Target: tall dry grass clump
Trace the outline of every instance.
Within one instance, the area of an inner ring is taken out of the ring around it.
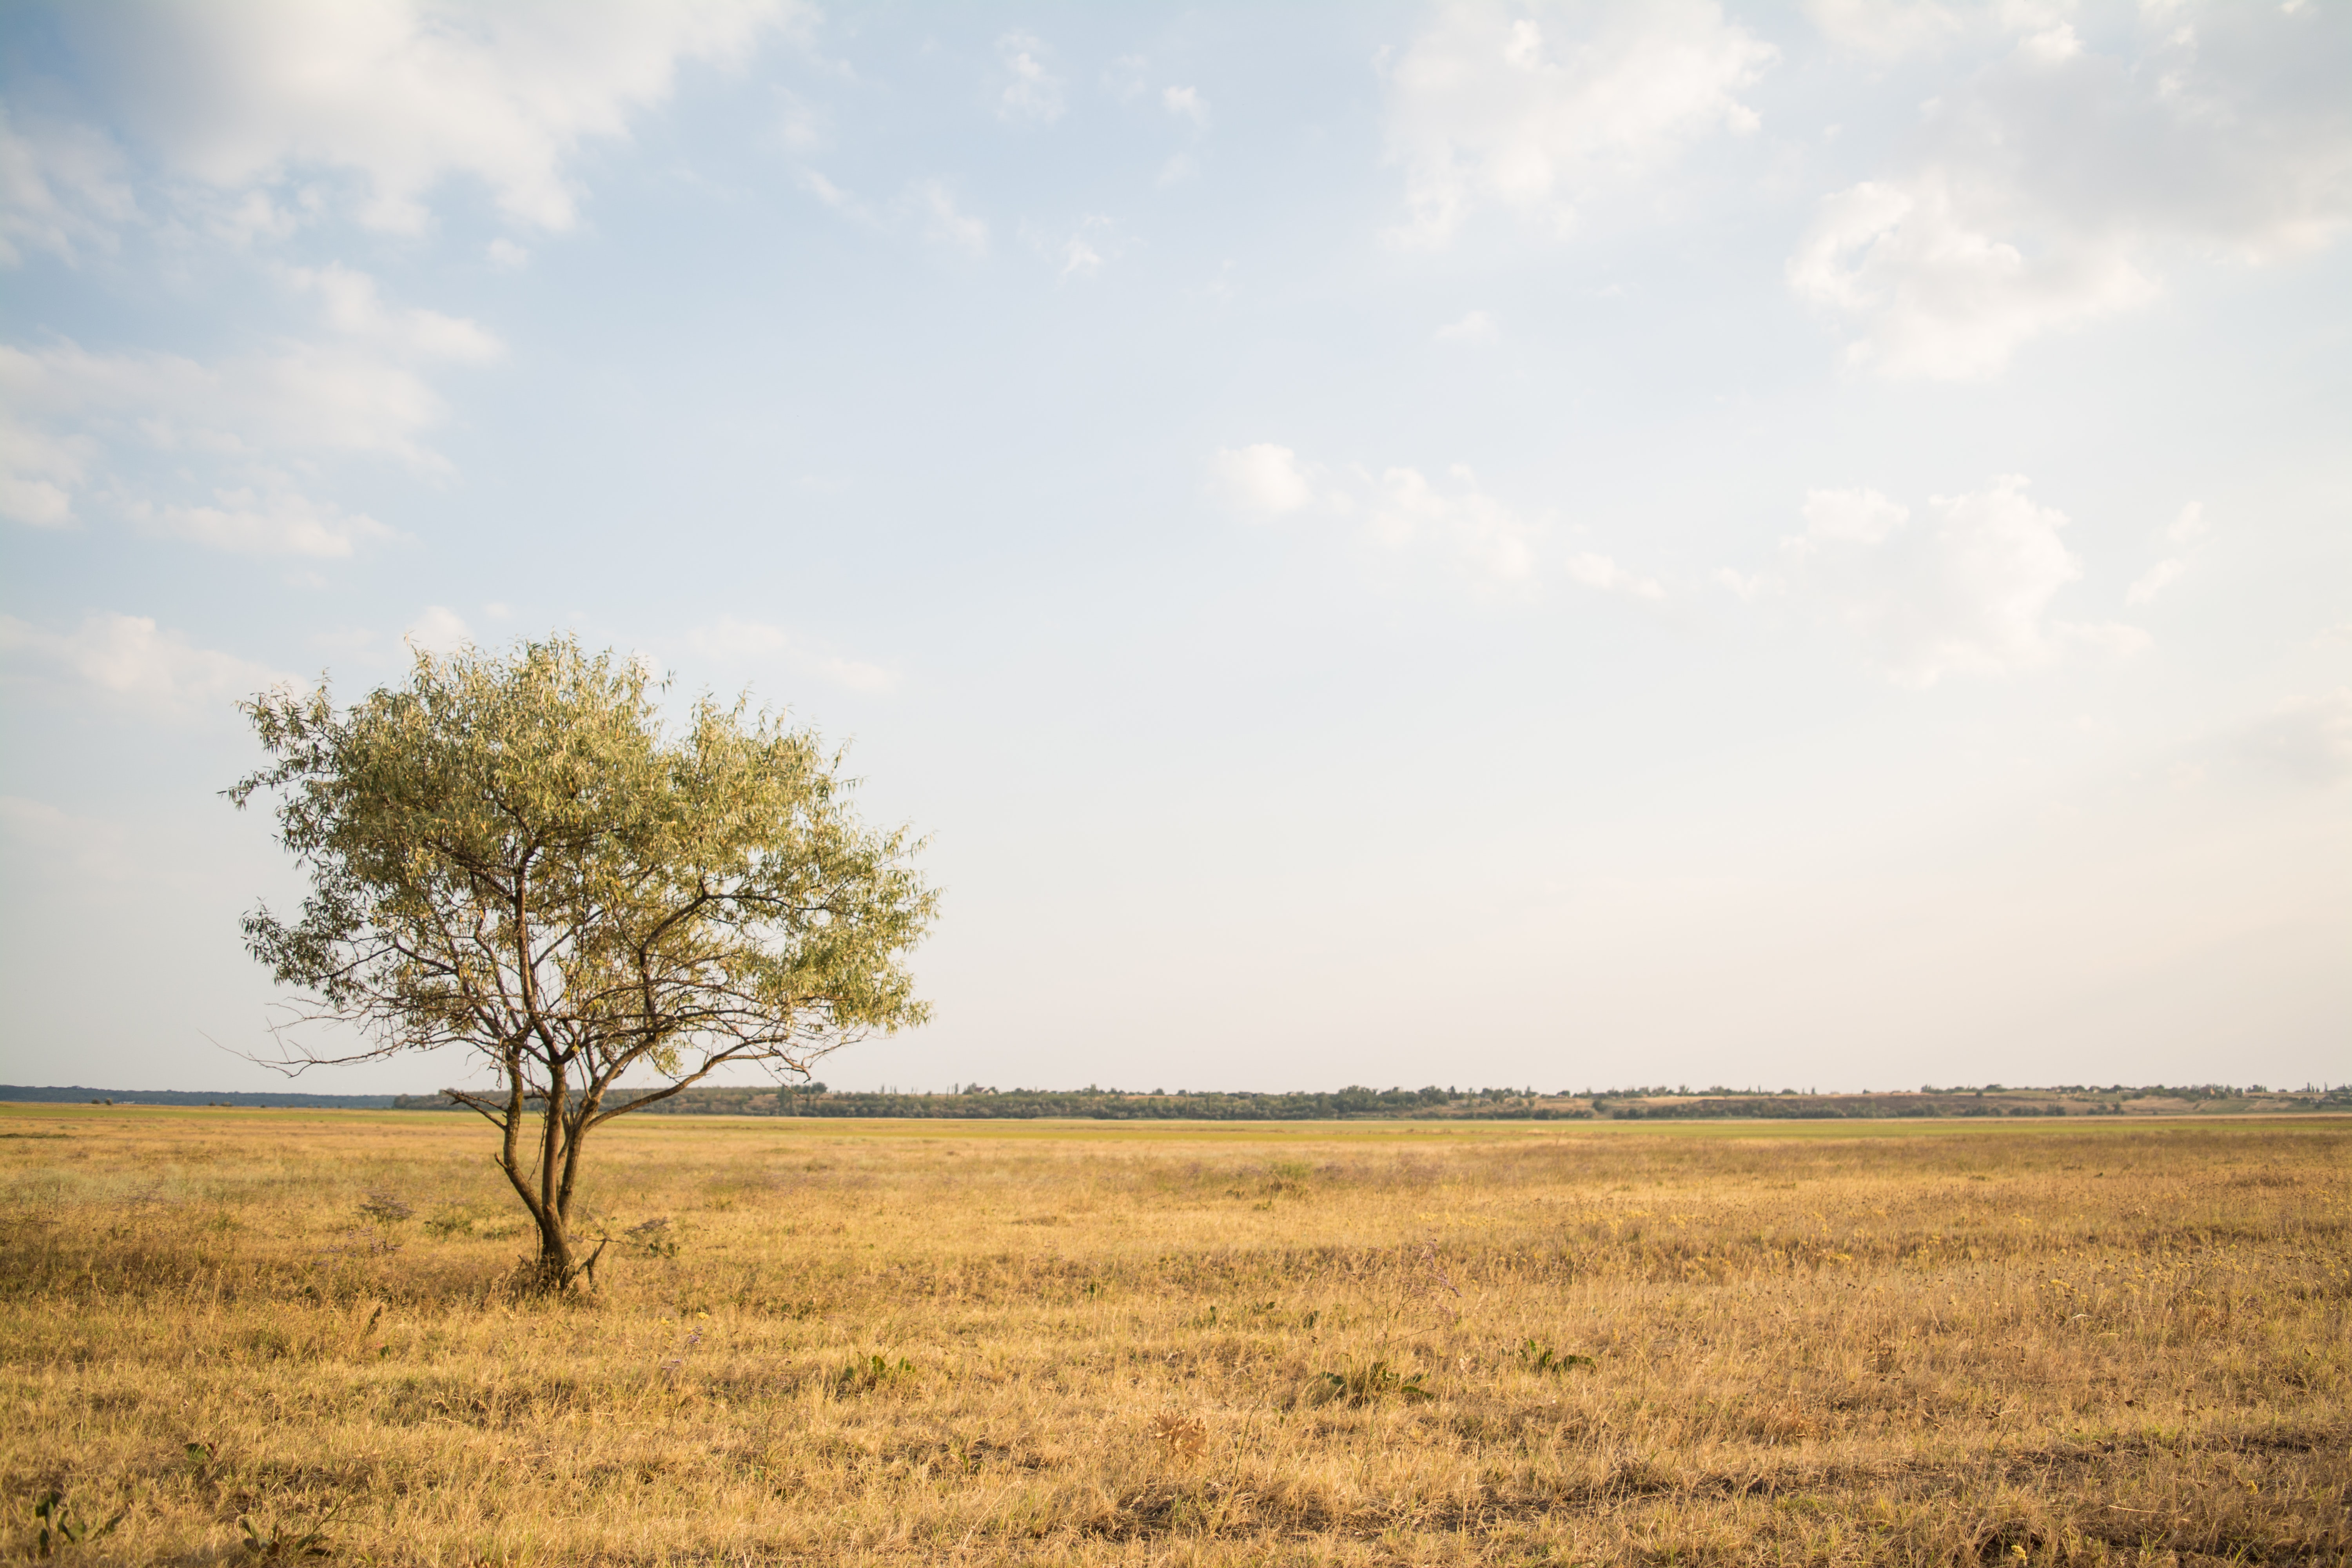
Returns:
[[[2342,1562],[2352,1552],[2350,1125],[2334,1121],[1972,1128],[941,1125],[707,1121],[612,1128],[587,1203],[608,1247],[593,1296],[546,1302],[509,1288],[529,1241],[470,1126],[442,1115],[36,1108],[0,1112],[0,1475],[9,1512],[0,1549],[32,1550],[44,1500],[82,1532],[51,1550],[89,1563],[340,1560],[439,1564],[579,1563]]]

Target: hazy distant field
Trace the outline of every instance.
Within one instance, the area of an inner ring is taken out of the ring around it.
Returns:
[[[2352,1536],[2352,1122],[1691,1125],[1174,1125],[625,1120],[593,1146],[589,1201],[616,1241],[590,1301],[515,1306],[499,1283],[526,1244],[478,1123],[450,1114],[0,1108],[0,1550],[26,1551],[44,1492],[113,1531],[66,1556],[134,1562],[285,1559],[313,1531],[339,1560],[456,1564],[552,1563],[2347,1562]],[[405,1222],[360,1217],[372,1192],[413,1207]]]

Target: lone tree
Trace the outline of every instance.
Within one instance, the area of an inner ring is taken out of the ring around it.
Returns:
[[[562,1290],[592,1266],[570,1224],[586,1135],[606,1120],[667,1099],[729,1064],[754,1062],[793,1072],[863,1034],[916,1025],[928,1016],[900,961],[932,920],[936,900],[907,863],[919,846],[905,830],[870,831],[851,813],[838,756],[768,711],[704,698],[667,734],[646,671],[564,637],[499,652],[416,653],[407,681],[338,711],[324,683],[308,695],[279,689],[242,705],[273,762],[225,792],[240,809],[260,790],[277,792],[278,839],[307,869],[312,885],[296,921],[258,907],[242,921],[247,948],[279,981],[310,994],[292,1022],[354,1026],[361,1048],[336,1055],[290,1044],[294,1069],[457,1045],[478,1051],[497,1072],[496,1090],[447,1092],[499,1129],[499,1163],[538,1227],[537,1286]],[[665,1081],[651,1094],[614,1093],[619,1079],[641,1066]]]

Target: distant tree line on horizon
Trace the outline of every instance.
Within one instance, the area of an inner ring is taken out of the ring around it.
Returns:
[[[2258,1099],[2265,1110],[2352,1110],[2352,1088],[2274,1092],[2257,1085],[1977,1087],[1849,1093],[1665,1086],[1543,1093],[1527,1088],[1349,1087],[1326,1091],[1128,1090],[1093,1086],[1068,1090],[959,1084],[947,1092],[835,1090],[814,1081],[779,1086],[699,1086],[645,1109],[654,1114],[725,1114],[864,1119],[1013,1120],[1055,1118],[1115,1121],[1308,1121],[1398,1119],[1548,1121],[1616,1120],[1963,1118],[2123,1115],[2134,1101],[2164,1100],[2206,1105]],[[455,1103],[438,1096],[397,1096],[396,1109],[434,1109]]]
[[[643,1110],[649,1114],[783,1115],[814,1117],[1254,1121],[1404,1118],[1465,1120],[1579,1120],[1810,1119],[2125,1114],[2135,1102],[2166,1101],[2206,1108],[2352,1111],[2352,1086],[2326,1086],[2291,1090],[2214,1083],[2189,1085],[1927,1086],[1916,1091],[1844,1093],[1657,1086],[1542,1093],[1525,1088],[1347,1088],[1333,1091],[1131,1091],[1091,1086],[1074,1091],[959,1084],[948,1092],[835,1091],[820,1081],[793,1085],[697,1086]],[[456,1107],[446,1095],[346,1095],[274,1091],[142,1090],[71,1086],[0,1085],[0,1101],[187,1106],[423,1110]],[[633,1099],[652,1090],[623,1089],[614,1096]]]
[[[781,1113],[804,1116],[994,1119],[1076,1118],[1107,1120],[1249,1121],[1389,1118],[1441,1113],[1452,1116],[1547,1120],[1591,1117],[1590,1106],[1548,1104],[1529,1090],[1509,1089],[1392,1088],[1384,1090],[1353,1085],[1333,1091],[1125,1091],[1090,1087],[1070,1091],[964,1086],[947,1095],[831,1091],[822,1082],[782,1089],[777,1097]]]

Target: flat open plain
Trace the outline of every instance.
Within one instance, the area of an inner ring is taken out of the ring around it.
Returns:
[[[478,1121],[453,1113],[0,1107],[0,1551],[29,1551],[41,1495],[106,1532],[59,1555],[92,1563],[331,1559],[387,1563],[2342,1563],[2352,1558],[2352,1121],[1609,1125],[960,1123],[625,1118],[590,1147],[588,1230],[614,1237],[591,1298],[517,1302],[502,1284],[528,1243]]]

